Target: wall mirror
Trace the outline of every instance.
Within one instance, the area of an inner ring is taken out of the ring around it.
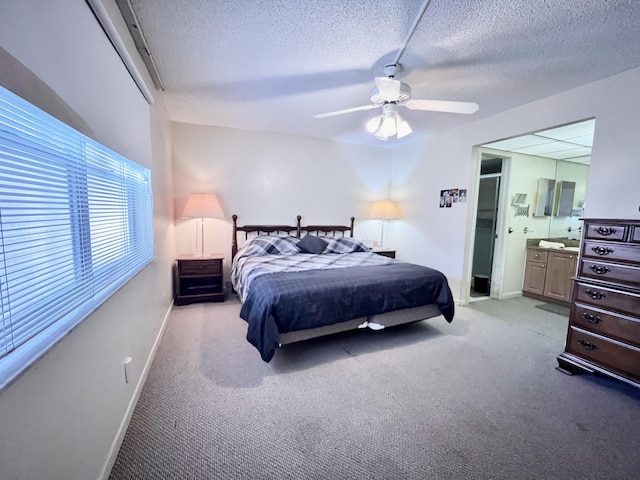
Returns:
[[[517,227],[523,222],[538,237],[580,239],[581,216],[586,198],[587,183],[595,125],[595,119],[590,119],[485,144],[481,147],[503,152],[512,159],[512,169],[521,172],[519,184],[509,185],[511,192],[528,192],[528,198],[531,205],[528,218],[518,216]],[[555,182],[552,193],[549,188],[551,181]],[[539,183],[538,179],[547,179]]]
[[[554,179],[544,178],[539,178],[538,182],[535,207],[533,214],[535,216],[551,216],[555,197],[555,186],[556,182]]]
[[[556,217],[571,217],[573,212],[574,204],[574,199],[576,187],[576,182],[572,181],[564,180],[558,182],[558,191],[555,212]]]

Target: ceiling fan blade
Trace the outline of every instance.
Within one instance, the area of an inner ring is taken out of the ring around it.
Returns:
[[[406,102],[406,107],[413,110],[422,110],[443,112],[465,114],[472,114],[479,110],[479,106],[476,102],[471,102],[445,101],[430,100],[413,99]]]
[[[375,77],[375,81],[380,95],[391,101],[397,100],[400,94],[401,82],[392,78],[386,77]]]
[[[360,106],[347,109],[320,114],[314,115],[313,118],[323,118],[340,115],[353,112],[360,111],[368,110],[381,107],[378,105],[371,104],[371,105]]]

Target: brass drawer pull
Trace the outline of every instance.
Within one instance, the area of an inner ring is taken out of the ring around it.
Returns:
[[[614,250],[608,247],[597,246],[593,246],[592,249],[596,254],[604,256],[610,254],[614,252]]]
[[[583,340],[579,340],[577,343],[587,350],[594,350],[597,348],[596,345],[588,341]]]
[[[590,290],[586,290],[586,292],[585,292],[590,298],[595,299],[602,299],[606,297],[606,296],[604,293],[596,291]]]
[[[610,270],[608,267],[600,265],[592,265],[589,267],[594,273],[601,274],[605,274],[611,271]]]
[[[601,226],[595,229],[596,232],[601,235],[606,236],[616,233],[616,229],[612,227],[605,227]]]
[[[596,315],[586,313],[582,313],[581,317],[586,320],[590,323],[596,324],[600,322],[601,322],[601,317],[600,317]]]

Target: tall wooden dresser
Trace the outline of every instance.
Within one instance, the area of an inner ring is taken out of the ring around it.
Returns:
[[[567,373],[590,372],[600,372],[640,388],[640,220],[584,219],[579,263],[572,298],[570,318],[565,348],[558,358],[559,368]]]

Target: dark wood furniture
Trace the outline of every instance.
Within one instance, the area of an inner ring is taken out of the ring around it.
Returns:
[[[231,260],[233,261],[238,250],[238,232],[244,232],[245,241],[250,235],[273,234],[290,234],[301,238],[305,234],[317,234],[337,236],[338,234],[344,236],[348,232],[350,237],[353,237],[354,225],[355,217],[350,217],[350,226],[330,225],[317,225],[301,226],[301,215],[296,216],[296,226],[286,225],[250,225],[238,226],[237,223],[238,216],[234,214],[232,217],[233,222],[232,235],[232,255]]]
[[[423,306],[411,308],[359,318],[348,321],[320,327],[283,333],[279,336],[280,346],[336,333],[357,329],[365,322],[371,322],[388,327],[415,322],[442,315],[439,308],[435,303]],[[309,225],[304,227],[301,223],[302,217],[298,214],[295,226],[287,225],[251,225],[237,226],[238,215],[233,214],[232,218],[233,222],[232,233],[232,263],[238,251],[238,233],[243,232],[245,241],[251,235],[268,234],[290,234],[301,238],[305,233],[335,236],[348,236],[353,237],[355,217],[351,217],[349,226],[333,225]]]
[[[383,256],[385,256],[391,258],[395,258],[396,256],[396,252],[395,250],[383,249],[373,249],[372,251],[377,254]]]
[[[576,271],[578,253],[564,250],[533,247],[528,247],[527,252],[523,290],[523,295],[542,300],[558,303],[569,304],[571,300],[573,281]]]
[[[225,300],[223,270],[224,254],[214,254],[206,257],[186,256],[177,257],[174,269],[174,305],[184,305],[200,302],[221,302]]]
[[[559,369],[567,373],[598,372],[640,387],[640,220],[585,219],[578,270],[574,288],[570,319],[565,348],[558,358]]]

